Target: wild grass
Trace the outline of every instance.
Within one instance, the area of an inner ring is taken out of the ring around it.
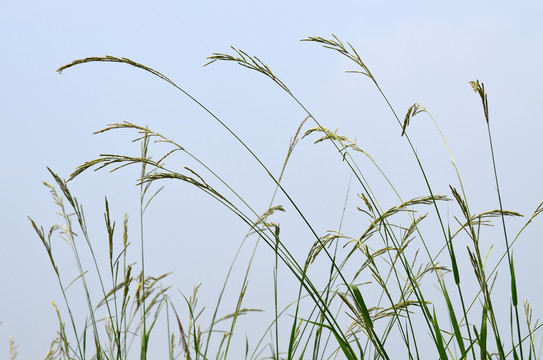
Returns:
[[[401,118],[354,47],[333,38],[309,37],[303,40],[334,51],[351,60],[356,69],[347,72],[364,75],[384,99],[398,125],[398,141],[405,141],[411,149],[426,188],[424,194],[405,200],[373,157],[346,136],[325,127],[263,61],[234,47],[232,54],[216,53],[209,57],[206,66],[219,62],[233,62],[265,76],[287,93],[306,113],[290,143],[281,173],[276,176],[246,143],[221,119],[168,77],[153,69],[129,59],[110,56],[79,59],[59,68],[59,72],[84,63],[111,62],[129,65],[152,74],[180,91],[222,126],[233,140],[239,142],[275,185],[275,191],[267,210],[262,213],[207,164],[176,141],[146,127],[128,122],[114,123],[97,132],[132,131],[141,148],[140,155],[104,154],[77,167],[66,181],[50,170],[54,183],[45,183],[64,223],[46,230],[30,220],[45,249],[58,280],[63,302],[62,307],[55,305],[60,327],[45,359],[103,359],[154,358],[149,339],[159,319],[165,319],[169,359],[240,359],[306,359],[382,359],[401,358],[480,359],[540,359],[541,323],[532,319],[532,308],[528,302],[520,303],[512,249],[526,228],[543,210],[543,202],[539,203],[524,225],[513,236],[506,227],[506,218],[523,216],[503,207],[492,139],[487,95],[483,82],[471,81],[473,89],[482,101],[499,207],[479,213],[471,212],[461,175],[445,137],[431,114],[420,104],[413,104]],[[231,349],[236,336],[239,317],[263,309],[245,308],[244,303],[253,257],[249,259],[233,310],[219,314],[232,271],[240,252],[234,258],[207,323],[202,323],[203,310],[198,303],[198,283],[189,297],[170,294],[172,289],[163,286],[168,273],[153,277],[146,272],[144,226],[147,206],[162,189],[152,186],[170,179],[195,187],[218,202],[247,225],[247,234],[239,248],[250,246],[246,239],[256,237],[251,254],[264,242],[274,260],[272,289],[274,293],[273,320],[261,338],[247,339],[244,355]],[[365,216],[366,222],[356,235],[343,234],[341,227],[320,235],[282,183],[283,174],[298,142],[311,137],[315,143],[330,142],[349,172],[361,204],[355,210]],[[128,259],[128,217],[123,218],[120,241],[105,199],[108,259],[98,259],[95,255],[82,207],[69,189],[68,183],[90,170],[108,169],[112,172],[127,166],[140,166],[139,260]],[[423,114],[428,116],[439,130],[456,174],[447,194],[437,194],[409,134],[410,120]],[[289,216],[299,219],[310,232],[313,244],[304,258],[296,257],[282,237],[280,224],[272,221],[274,213],[286,209],[275,201],[279,193],[294,211]],[[77,278],[66,280],[57,265],[55,251],[57,237],[62,238],[72,251],[78,270]],[[505,251],[497,254],[495,267],[488,265],[489,248],[482,229],[494,221],[500,221]],[[278,269],[286,269],[297,282],[298,289],[289,307],[281,308]],[[67,291],[72,283],[80,284],[87,306],[86,320],[81,324],[73,313],[72,301]],[[374,190],[384,184],[389,187],[397,199],[397,205],[384,209]],[[199,169],[170,167],[167,161],[179,151],[198,163]],[[371,184],[365,177],[360,156],[369,160],[385,181]],[[92,293],[87,281],[90,271],[99,280],[99,294]],[[150,148],[158,142],[169,147],[157,157],[150,156]],[[495,282],[507,282],[509,294],[493,294]],[[433,220],[438,233],[428,234],[422,224]],[[327,278],[315,277],[314,267],[326,268]],[[444,209],[455,213],[453,224],[445,220]],[[81,259],[84,255],[91,259],[92,269],[85,268]],[[461,271],[460,264],[471,264],[471,272]],[[431,286],[440,290],[437,298]],[[467,249],[460,248],[467,238]],[[428,239],[440,249],[436,252]],[[477,289],[471,289],[474,277]]]

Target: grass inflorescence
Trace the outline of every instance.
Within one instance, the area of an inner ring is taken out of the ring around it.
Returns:
[[[503,207],[492,141],[488,97],[483,83],[477,80],[470,83],[481,99],[487,127],[499,208],[477,213],[471,211],[462,178],[449,146],[437,123],[426,108],[416,103],[409,107],[402,122],[373,74],[352,45],[333,38],[309,37],[302,41],[320,45],[349,59],[357,68],[346,72],[364,75],[383,97],[398,125],[398,140],[408,144],[424,182],[425,194],[405,200],[374,158],[353,140],[327,128],[262,60],[232,46],[233,54],[213,53],[206,64],[233,62],[264,75],[285,91],[306,114],[290,142],[281,172],[276,176],[246,143],[219,117],[162,73],[129,59],[110,56],[83,58],[61,67],[58,72],[86,63],[112,62],[130,65],[150,73],[182,92],[225,128],[234,141],[238,141],[273,182],[275,189],[267,210],[262,213],[200,158],[173,140],[146,127],[128,122],[114,123],[96,133],[131,130],[142,147],[139,155],[104,154],[77,167],[66,181],[50,170],[54,183],[46,183],[63,220],[63,225],[54,225],[47,231],[30,220],[49,257],[63,296],[63,307],[53,304],[59,320],[59,329],[46,359],[128,359],[135,353],[142,359],[152,358],[149,337],[160,317],[166,318],[169,359],[247,358],[298,359],[390,359],[403,353],[402,358],[417,359],[429,356],[442,359],[534,359],[540,357],[538,339],[541,335],[541,323],[532,319],[532,306],[526,301],[521,305],[512,248],[524,230],[543,210],[542,201],[514,237],[508,233],[505,218],[523,216]],[[202,323],[203,308],[198,302],[198,283],[190,296],[172,295],[170,287],[162,287],[168,274],[151,276],[145,272],[145,242],[143,228],[147,206],[164,187],[155,191],[152,184],[173,180],[196,188],[217,201],[247,225],[248,231],[239,248],[248,246],[247,238],[256,237],[233,310],[224,314],[219,312],[238,252],[229,269],[207,324]],[[344,234],[341,227],[320,235],[281,181],[297,143],[305,138],[331,143],[350,173],[350,186],[357,190],[359,205],[356,210],[368,220],[357,235]],[[128,258],[128,217],[124,217],[119,241],[107,198],[105,204],[108,258],[98,260],[89,237],[83,209],[69,189],[69,183],[90,169],[115,171],[126,166],[139,166],[140,210],[140,256],[137,262]],[[239,317],[264,310],[244,306],[253,256],[261,243],[265,244],[274,260],[272,289],[274,294],[273,320],[259,339],[245,339],[245,354],[232,350]],[[424,113],[431,119],[441,134],[456,174],[447,194],[437,194],[409,135],[410,120]],[[294,216],[308,229],[313,239],[305,259],[295,256],[281,235],[281,225],[273,220],[274,213],[286,209],[275,201],[278,194],[282,194]],[[489,246],[483,245],[481,228],[496,219],[500,221],[505,246],[494,267],[488,266]],[[77,277],[67,284],[57,264],[53,237],[63,238],[71,249],[78,268]],[[279,268],[288,270],[299,287],[289,306],[280,309]],[[87,306],[86,320],[79,324],[66,291],[72,282],[80,283]],[[199,168],[172,168],[166,164],[170,156],[181,151],[195,161]],[[369,183],[357,160],[361,154],[385,179],[380,184]],[[398,204],[384,209],[373,189],[383,184],[389,186]],[[505,296],[491,293],[496,281],[508,281],[510,292]],[[148,154],[153,143],[162,143],[169,147],[157,160]],[[86,282],[91,271],[100,283],[98,301]],[[436,222],[437,234],[428,235],[420,225],[430,220]],[[470,264],[477,286],[476,291],[468,287],[473,283],[460,264]],[[327,267],[327,277],[316,279],[312,270],[316,267]],[[445,220],[444,205],[456,214],[452,223]],[[93,269],[85,269],[81,256],[91,257]],[[428,290],[428,283],[439,290],[439,296]],[[468,240],[467,250],[460,247],[460,239]],[[496,309],[509,308],[509,317]]]

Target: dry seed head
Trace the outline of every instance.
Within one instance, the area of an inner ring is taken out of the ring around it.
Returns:
[[[488,104],[487,95],[485,92],[484,87],[484,83],[480,82],[477,80],[475,81],[470,81],[470,84],[475,92],[478,93],[481,98],[483,106],[484,113],[487,124],[489,123],[489,119]]]
[[[418,104],[419,103],[414,103],[408,110],[406,115],[404,119],[404,122],[402,128],[402,132],[401,136],[403,136],[405,133],[407,126],[409,125],[410,119],[416,115],[421,112],[427,112],[427,110],[423,107]]]

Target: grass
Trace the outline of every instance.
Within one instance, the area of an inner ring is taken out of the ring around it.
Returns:
[[[216,53],[209,57],[206,66],[219,62],[233,62],[263,75],[279,86],[307,113],[292,139],[280,174],[276,176],[240,137],[204,105],[160,72],[129,59],[109,56],[80,59],[59,68],[59,72],[84,63],[111,62],[129,65],[150,73],[174,87],[225,128],[232,140],[240,143],[275,184],[275,192],[266,211],[262,213],[212,169],[176,141],[143,126],[127,122],[111,124],[96,133],[131,130],[142,147],[139,155],[104,154],[81,165],[65,180],[49,170],[54,181],[47,186],[63,220],[63,225],[54,225],[47,231],[30,220],[45,249],[58,280],[64,305],[56,308],[60,327],[45,359],[104,359],[153,358],[150,337],[158,323],[166,325],[169,359],[271,358],[276,359],[390,359],[402,354],[402,358],[479,359],[540,359],[541,324],[533,319],[529,302],[520,303],[512,249],[524,230],[543,210],[542,201],[514,237],[506,227],[506,218],[523,216],[503,208],[492,138],[486,89],[478,80],[470,83],[481,101],[486,124],[499,208],[475,214],[471,211],[461,175],[445,138],[431,114],[420,104],[411,105],[403,118],[398,115],[373,75],[353,46],[333,38],[311,37],[301,40],[321,46],[348,58],[356,68],[349,73],[364,75],[383,97],[398,125],[398,140],[408,143],[427,190],[418,197],[405,200],[370,154],[347,137],[325,127],[262,60],[234,47],[232,54]],[[164,287],[166,275],[152,276],[146,272],[144,226],[147,206],[163,188],[153,185],[172,180],[195,187],[221,204],[247,225],[248,231],[228,272],[215,305],[209,313],[209,323],[203,323],[204,311],[198,304],[198,283],[190,296],[173,295],[170,287]],[[354,236],[344,234],[341,227],[320,235],[281,181],[298,141],[310,138],[331,144],[350,173],[351,187],[357,190],[360,205],[356,210],[366,218],[366,227]],[[139,256],[137,260],[128,258],[128,217],[123,218],[120,239],[105,199],[108,259],[99,259],[95,254],[82,208],[69,188],[69,182],[91,169],[115,171],[126,166],[138,166],[140,170]],[[262,310],[243,306],[255,250],[266,245],[273,260],[274,319],[260,339],[238,339],[238,317]],[[450,194],[436,194],[409,134],[410,121],[416,116],[428,116],[439,130],[457,176],[451,181]],[[272,220],[275,212],[285,209],[275,201],[280,193],[294,211],[290,216],[300,220],[314,239],[305,257],[295,256],[281,235],[280,224]],[[224,313],[221,307],[233,268],[243,247],[254,246],[233,309]],[[72,251],[78,270],[77,278],[66,280],[56,262],[56,237],[62,238]],[[498,253],[495,267],[488,266],[489,249],[482,228],[500,222],[504,252]],[[296,280],[299,290],[288,307],[280,308],[279,272],[284,269]],[[83,324],[72,310],[72,300],[67,291],[72,283],[80,285],[87,307]],[[166,164],[171,156],[180,151],[196,161],[200,169],[172,168]],[[398,201],[396,206],[383,209],[374,189],[388,185]],[[368,159],[386,182],[368,183],[360,164],[360,157]],[[149,154],[154,143],[164,143],[169,149],[156,158]],[[506,282],[510,290],[506,297],[492,292],[496,282]],[[93,293],[86,280],[92,275],[100,284],[98,293]],[[429,234],[421,224],[433,220],[437,233]],[[232,350],[235,342],[246,341],[245,354]],[[456,213],[453,224],[445,221],[444,210]],[[314,268],[326,269],[327,278],[317,277]],[[85,268],[82,256],[91,259],[91,269]],[[471,264],[470,274],[459,267]],[[429,242],[440,244],[437,252]],[[478,289],[471,289],[473,276]],[[468,241],[467,251],[459,247]]]

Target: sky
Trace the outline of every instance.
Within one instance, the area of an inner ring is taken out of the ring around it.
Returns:
[[[150,128],[176,141],[218,173],[262,214],[268,208],[274,189],[272,181],[226,130],[184,94],[154,76],[124,64],[89,63],[57,73],[56,69],[78,58],[109,55],[128,58],[160,71],[219,117],[256,153],[275,175],[280,172],[291,137],[307,113],[268,78],[232,63],[216,63],[203,67],[211,53],[232,53],[231,45],[263,60],[323,125],[349,137],[373,157],[405,199],[426,194],[426,189],[391,110],[367,77],[344,72],[358,69],[344,57],[317,44],[298,41],[309,36],[331,38],[333,34],[356,49],[401,119],[415,101],[430,111],[446,137],[463,180],[473,213],[498,208],[486,127],[480,100],[468,83],[479,78],[488,93],[491,127],[504,207],[528,215],[543,201],[541,146],[543,123],[539,109],[543,92],[543,7],[539,1],[490,1],[468,2],[391,1],[285,2],[162,1],[152,5],[141,1],[5,1],[0,2],[0,118],[4,135],[0,145],[1,232],[0,270],[4,277],[0,308],[0,353],[7,354],[9,335],[16,341],[21,358],[43,358],[58,327],[52,300],[62,308],[62,297],[47,255],[28,220],[28,216],[46,228],[61,221],[44,181],[53,182],[47,167],[66,179],[77,166],[104,153],[138,154],[139,144],[130,142],[136,134],[124,131],[93,135],[108,124],[127,121]],[[213,304],[234,254],[248,229],[246,225],[206,195],[186,185],[167,183],[146,214],[146,272],[157,274],[173,271],[167,282],[180,309],[184,306],[181,294],[191,295],[193,285],[201,281],[201,304]],[[349,173],[330,145],[312,145],[313,136],[300,141],[287,167],[283,183],[320,235],[338,227],[347,195],[345,230],[355,236],[363,229],[355,208],[360,205],[355,187],[348,192]],[[137,169],[124,169],[111,175],[105,171],[85,173],[70,183],[70,188],[84,206],[88,226],[99,255],[105,256],[104,196],[120,230],[124,213],[128,213],[135,257],[139,223]],[[445,145],[428,117],[417,115],[408,129],[436,191],[451,196],[448,184],[458,185]],[[521,237],[514,250],[521,298],[530,298],[536,317],[542,317],[543,292],[536,279],[542,274],[542,219],[537,220]],[[269,307],[273,260],[271,249],[259,246],[246,300],[249,307]],[[285,205],[287,212],[274,218],[294,252],[303,257],[312,242],[293,209],[287,207],[286,198],[278,197],[275,202]],[[397,199],[366,158],[358,160],[386,207],[397,205]],[[57,239],[59,265],[69,279],[76,266],[65,243]],[[284,302],[296,299],[296,288],[284,272]],[[172,167],[198,166],[186,156],[172,159]],[[524,222],[515,219],[507,222],[511,233],[515,235]],[[488,242],[502,241],[490,231]],[[241,256],[245,264],[251,251],[245,249]],[[239,326],[256,326],[250,319]],[[452,204],[449,222],[454,223]]]

